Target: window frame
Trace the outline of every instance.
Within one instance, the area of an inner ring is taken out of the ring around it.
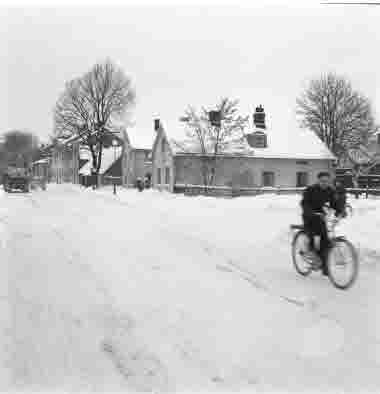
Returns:
[[[161,182],[162,180],[161,177],[162,179],[161,174],[162,176],[161,172],[161,168],[157,168],[157,184],[159,185],[163,184]]]
[[[275,172],[273,171],[263,171],[262,174],[262,187],[275,187]],[[268,182],[272,184],[266,184],[266,176],[268,176],[268,173],[271,177],[272,182]]]
[[[165,185],[170,185],[171,180],[170,167],[166,166],[165,169]]]
[[[296,174],[296,187],[307,187],[309,184],[309,172],[305,171],[297,171]],[[299,182],[299,180],[302,180],[302,176],[305,175],[306,175],[306,181],[304,185],[303,182]],[[301,178],[298,177],[300,176]]]

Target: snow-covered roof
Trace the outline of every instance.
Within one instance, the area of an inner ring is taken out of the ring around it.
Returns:
[[[101,167],[99,173],[104,174],[121,155],[122,153],[122,147],[118,147],[116,148],[106,148],[102,150]],[[89,160],[80,170],[79,173],[83,175],[91,175],[92,161],[93,160]],[[83,154],[83,156],[81,155],[80,159],[90,159],[90,156],[88,155]],[[115,152],[116,149],[116,154]]]
[[[73,142],[81,138],[79,135],[75,134],[74,134],[70,136],[62,136],[57,138],[58,142],[59,142],[64,145],[68,145]]]
[[[137,149],[147,149],[151,150],[154,142],[155,137],[155,133],[152,124],[152,129],[148,129],[143,127],[135,126],[139,123],[135,120],[126,119],[122,120],[113,119],[112,124],[112,129],[116,131],[120,131],[125,130],[127,134],[129,142],[132,148]]]
[[[88,160],[91,159],[91,153],[87,146],[81,146],[79,150],[79,157],[80,159],[84,159]]]
[[[151,150],[154,142],[155,137],[155,133],[153,129],[151,130],[141,129],[135,126],[133,127],[129,127],[126,129],[131,146],[135,149],[147,149]]]
[[[49,163],[49,159],[42,159],[38,160],[32,163],[33,165],[36,164],[45,164]]]
[[[246,136],[247,132],[240,137],[232,140],[222,148],[221,153],[226,155],[247,157],[268,158],[301,159],[319,159],[334,160],[335,156],[330,151],[324,143],[311,131],[296,128],[291,130],[265,130],[267,137],[267,148],[252,148],[248,143]],[[201,151],[198,143],[187,139],[181,140],[169,138],[169,143],[173,152],[175,155],[188,154],[200,154]]]

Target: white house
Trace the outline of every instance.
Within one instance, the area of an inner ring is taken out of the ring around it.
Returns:
[[[335,157],[321,140],[311,131],[298,129],[286,130],[270,130],[252,127],[252,131],[248,130],[238,138],[230,141],[228,145],[217,157],[218,162],[215,173],[214,180],[214,186],[226,186],[239,189],[262,187],[284,187],[288,188],[303,187],[317,180],[317,174],[321,171],[332,171],[334,167]],[[177,188],[186,185],[203,185],[202,176],[202,165],[206,155],[202,154],[198,145],[194,141],[173,139],[169,131],[165,130],[161,122],[156,129],[156,138],[153,146],[152,157],[153,187],[173,191]],[[175,130],[177,136],[179,131]]]

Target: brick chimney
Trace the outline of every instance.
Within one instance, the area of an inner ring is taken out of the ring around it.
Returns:
[[[255,112],[253,116],[253,122],[255,126],[255,128],[260,129],[266,129],[265,120],[265,114],[264,109],[261,104],[259,107],[256,107]]]
[[[154,120],[154,131],[158,132],[157,131],[159,130],[160,126],[160,120],[161,119],[157,118],[155,119]]]
[[[246,135],[246,137],[247,141],[251,148],[265,148],[268,146],[267,135],[265,132],[259,131],[258,130]]]
[[[250,133],[245,136],[250,147],[255,148],[265,148],[268,146],[267,135],[265,131],[266,130],[265,119],[265,114],[264,109],[261,104],[258,108],[257,106],[253,115],[254,130]]]

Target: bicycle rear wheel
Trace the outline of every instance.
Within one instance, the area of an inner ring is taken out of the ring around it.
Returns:
[[[309,245],[310,241],[308,236],[305,231],[301,230],[302,231],[297,232],[294,237],[292,243],[292,256],[293,264],[297,272],[303,276],[307,276],[311,273],[312,269],[311,265],[307,262],[303,256],[304,253],[309,251]]]
[[[332,239],[332,244],[328,254],[327,261],[328,275],[330,280],[334,286],[340,289],[347,289],[352,286],[357,278],[359,265],[358,256],[355,247],[347,240],[343,238],[338,238],[333,240]]]

